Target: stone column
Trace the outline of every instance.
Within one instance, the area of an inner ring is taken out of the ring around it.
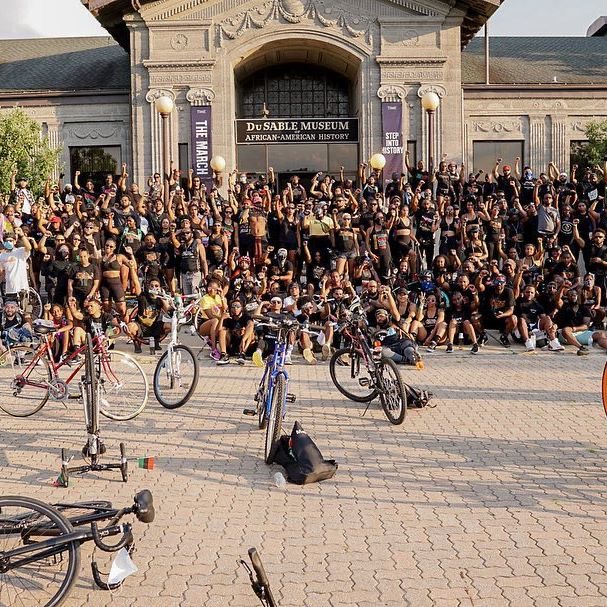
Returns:
[[[541,115],[533,116],[529,116],[529,148],[525,164],[529,164],[537,175],[544,171],[547,164],[546,153],[546,139],[545,116]]]
[[[569,166],[569,150],[567,146],[566,129],[565,116],[552,116],[552,155],[551,159],[559,169],[567,171]]]
[[[156,110],[155,103],[156,99],[162,96],[169,96],[175,103],[176,95],[172,90],[158,89],[150,89],[146,95],[146,100],[150,105],[150,122],[151,126],[150,133],[151,159],[151,164],[152,172],[156,172],[163,173],[162,158],[162,150],[163,146],[162,137],[162,127],[160,113]],[[172,115],[168,118],[169,122],[169,149],[172,157],[174,152],[174,144],[175,118],[177,110],[175,105]],[[175,160],[175,158],[171,157],[170,159]],[[144,176],[145,179],[150,176]]]

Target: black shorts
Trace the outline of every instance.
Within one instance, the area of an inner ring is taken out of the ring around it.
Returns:
[[[505,333],[506,327],[506,318],[496,318],[492,315],[483,315],[482,319],[483,329],[490,330],[497,330],[501,332],[501,333]]]
[[[155,337],[159,337],[162,335],[164,328],[164,324],[162,320],[158,320],[149,326],[143,324],[137,320],[137,324],[139,327],[141,332],[141,336],[145,338]]]

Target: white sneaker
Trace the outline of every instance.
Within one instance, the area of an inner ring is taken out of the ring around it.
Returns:
[[[292,365],[292,359],[290,354],[287,354],[285,357],[285,365]]]
[[[549,342],[549,348],[547,348],[551,351],[562,351],[565,349],[563,345],[557,340],[559,339],[554,339]]]
[[[530,339],[528,339],[525,343],[526,351],[529,352],[536,350],[532,340]]]

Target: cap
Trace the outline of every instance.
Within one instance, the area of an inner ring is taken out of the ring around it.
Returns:
[[[241,256],[240,258],[239,256],[238,262],[245,262],[249,264],[249,265],[251,264],[251,260],[249,256]]]
[[[567,178],[567,173],[563,172],[562,171],[559,175],[559,177],[563,177]]]
[[[389,312],[386,310],[382,308],[378,308],[375,312],[375,315],[378,316],[380,315],[389,316]]]
[[[495,277],[494,281],[495,283],[504,284],[508,281],[507,280],[506,278],[503,274],[499,274]]]
[[[61,223],[61,218],[57,216],[53,216],[49,221],[51,223]]]
[[[286,257],[288,253],[286,248],[281,248],[277,250],[277,255],[282,257]]]
[[[511,170],[511,166],[509,165],[504,165],[503,168],[504,171],[509,171]]]

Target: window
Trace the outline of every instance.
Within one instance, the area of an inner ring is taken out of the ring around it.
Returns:
[[[419,159],[417,157],[417,140],[408,140],[407,143],[407,150],[409,154],[409,165],[412,167],[416,166]]]
[[[266,109],[270,118],[351,117],[351,86],[348,80],[329,70],[320,66],[290,64],[272,67],[258,72],[242,81],[239,87],[240,91],[239,118],[262,118]]]
[[[476,172],[481,169],[487,173],[492,173],[497,158],[502,158],[502,166],[505,164],[511,166],[513,171],[516,156],[520,158],[520,171],[524,165],[524,141],[473,141],[473,166],[470,170]],[[534,170],[539,170],[536,166]]]
[[[80,185],[83,185],[87,179],[91,179],[96,186],[103,185],[106,174],[112,174],[117,178],[121,170],[122,158],[120,146],[89,146],[87,147],[70,147],[70,168],[72,183],[73,183],[76,171],[80,171],[81,175],[79,181]]]
[[[574,165],[581,167],[585,167],[589,165],[586,149],[589,143],[587,140],[574,140],[570,142],[570,164],[569,171],[571,171]],[[578,179],[581,175],[578,170]],[[561,170],[567,170],[564,166]]]
[[[181,187],[187,187],[187,183],[188,169],[191,167],[189,159],[189,143],[178,143],[178,163],[177,168],[181,169],[181,176],[180,183]]]

